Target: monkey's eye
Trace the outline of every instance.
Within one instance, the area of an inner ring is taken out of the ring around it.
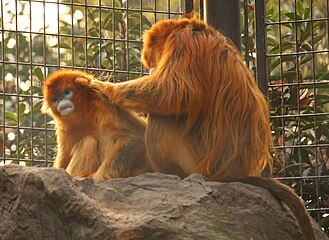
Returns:
[[[70,98],[73,94],[73,92],[69,89],[65,89],[64,92],[65,97],[68,98],[66,97]]]
[[[51,97],[51,102],[54,104],[56,104],[58,100],[58,98],[57,97],[53,97],[52,99]]]

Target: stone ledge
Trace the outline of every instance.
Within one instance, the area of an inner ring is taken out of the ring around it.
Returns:
[[[130,178],[98,181],[91,179],[73,179],[63,170],[48,168],[22,167],[15,165],[0,166],[0,203],[1,207],[0,238],[4,240],[23,239],[56,239],[60,240],[85,239],[151,239],[159,239],[178,240],[182,239],[261,240],[303,239],[297,223],[290,210],[273,197],[267,190],[237,182],[233,183],[223,183],[207,181],[200,175],[195,174],[183,180],[175,176],[156,173],[152,173]],[[324,233],[315,225],[319,239],[328,239]]]

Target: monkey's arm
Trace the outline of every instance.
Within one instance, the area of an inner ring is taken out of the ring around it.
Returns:
[[[58,146],[58,151],[55,159],[53,165],[54,168],[62,168],[66,169],[66,168],[68,165],[70,161],[70,159],[69,155],[65,154],[63,150],[59,147]]]
[[[177,86],[180,84],[175,84],[175,81],[169,82],[169,80],[165,81],[157,81],[155,74],[151,76],[146,76],[133,80],[115,84],[108,82],[104,82],[95,80],[91,82],[90,87],[99,90],[104,94],[108,96],[112,102],[133,110],[137,112],[141,112],[164,115],[175,115],[186,114],[188,107],[188,92],[183,87]]]
[[[93,175],[91,174],[95,173],[98,168],[100,164],[99,158],[98,155],[98,143],[96,139],[90,136],[86,136],[80,140],[72,149],[72,157],[70,162],[66,170],[71,176],[83,177],[87,177]]]
[[[64,144],[66,143],[62,140],[66,138],[62,136],[65,134],[57,131],[57,137],[58,147],[56,157],[53,166],[55,168],[62,168],[66,169],[70,162],[71,158],[71,149],[69,145],[70,144]]]
[[[109,179],[117,177],[121,177],[114,174],[111,168],[112,162],[120,152],[123,145],[123,143],[119,141],[116,142],[116,143],[107,154],[107,155],[102,163],[98,169],[92,177],[98,180],[105,179]]]

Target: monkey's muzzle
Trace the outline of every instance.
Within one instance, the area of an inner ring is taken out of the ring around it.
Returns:
[[[69,100],[65,100],[65,99],[61,101],[58,105],[57,109],[60,113],[62,116],[66,116],[73,112],[74,110],[74,104]]]

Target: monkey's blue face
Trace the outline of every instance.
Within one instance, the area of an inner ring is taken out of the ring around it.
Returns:
[[[62,116],[66,116],[70,114],[74,111],[74,105],[72,101],[73,93],[73,91],[69,89],[65,89],[64,91],[57,95],[51,98],[51,103],[55,106],[57,110],[61,115]]]

